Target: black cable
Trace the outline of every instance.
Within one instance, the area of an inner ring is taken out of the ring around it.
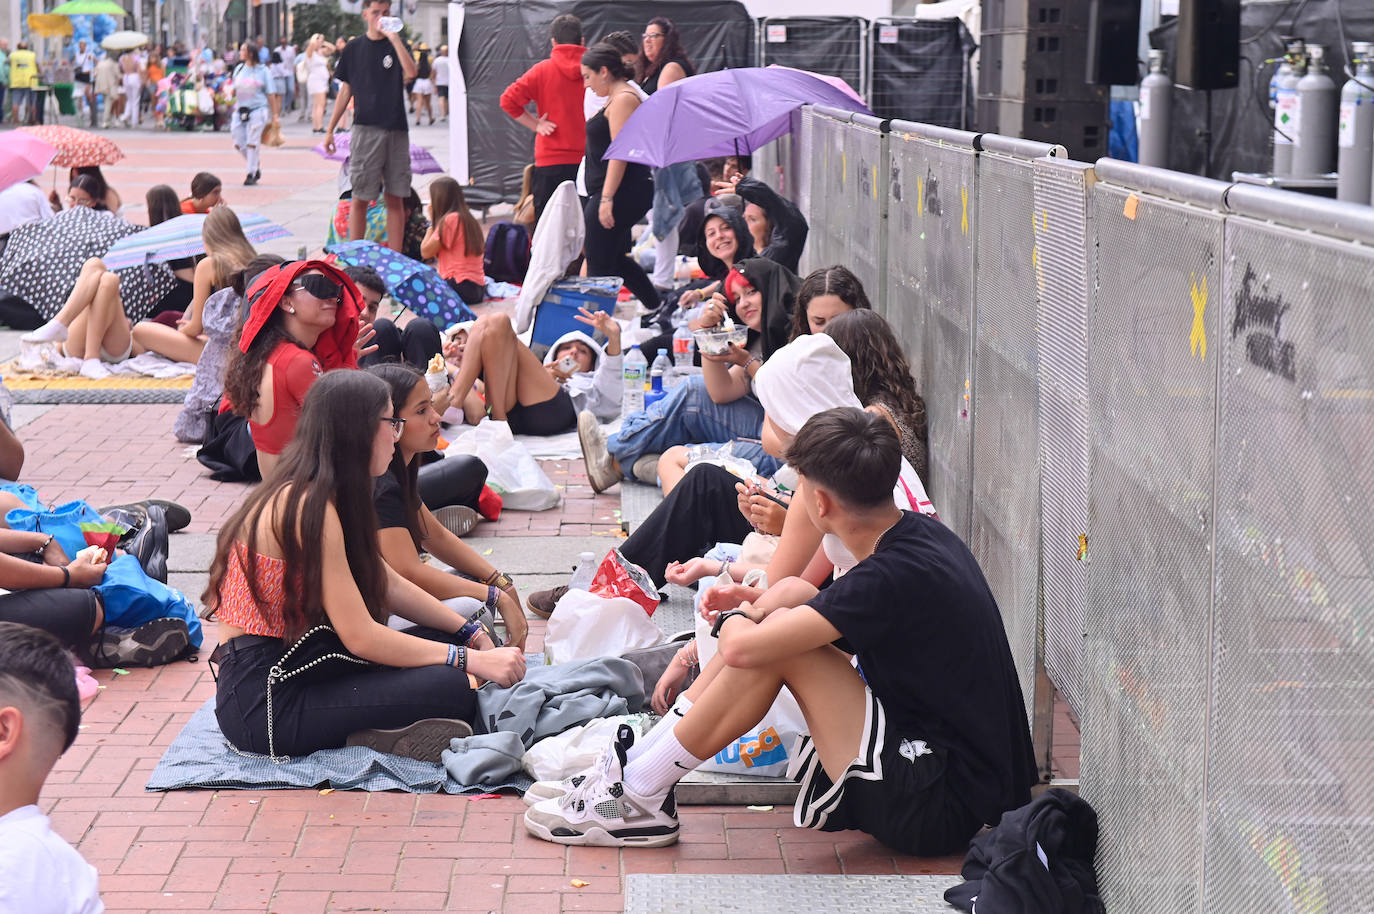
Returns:
[[[1299,0],[1289,0],[1269,24],[1253,35],[1240,41],[1241,46],[1253,43],[1261,39],[1275,28],[1291,6]],[[1303,0],[1305,6],[1306,0]]]
[[[1242,64],[1249,64],[1253,70],[1253,74],[1251,82],[1251,92],[1261,115],[1271,129],[1292,142],[1293,138],[1275,124],[1274,112],[1270,111],[1263,100],[1268,94],[1261,94],[1259,87],[1259,79],[1264,71],[1263,67],[1251,62],[1249,58],[1242,56],[1240,59]],[[1262,65],[1282,62],[1283,58],[1261,60]]]
[[[1336,17],[1339,37],[1342,44],[1342,53],[1346,55],[1346,62],[1343,69],[1346,76],[1360,86],[1374,92],[1374,87],[1367,84],[1357,78],[1355,70],[1352,65],[1353,61],[1350,55],[1351,45],[1347,39],[1342,10],[1342,0],[1335,0]]]

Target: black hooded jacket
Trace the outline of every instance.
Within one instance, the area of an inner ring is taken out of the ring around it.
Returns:
[[[752,345],[757,338],[762,337],[762,356],[765,361],[778,349],[786,345],[790,339],[792,321],[801,280],[795,273],[779,263],[759,257],[736,263],[735,267],[763,296],[762,331],[758,332],[751,330],[746,345]],[[733,304],[731,310],[732,319],[739,321]]]
[[[708,252],[705,239],[706,222],[713,216],[719,216],[733,229],[739,246],[734,261],[737,265],[745,260],[756,256],[752,236],[744,219],[742,209],[731,205],[719,197],[710,197],[705,200],[702,220],[697,234],[698,246],[697,252],[699,266],[709,279],[714,281],[724,278],[729,268],[720,260]]]
[[[762,257],[778,262],[794,273],[798,271],[800,257],[803,251],[809,230],[808,222],[795,204],[778,194],[774,189],[756,178],[743,178],[736,186],[736,192],[747,203],[752,203],[763,209],[771,225],[771,233],[767,246],[757,253]]]

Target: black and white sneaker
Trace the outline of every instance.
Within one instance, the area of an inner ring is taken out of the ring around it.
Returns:
[[[627,749],[633,744],[634,730],[622,724],[613,744],[596,765],[581,773],[582,780],[560,797],[541,800],[527,810],[524,818],[527,831],[544,840],[565,845],[584,846],[627,846],[656,847],[669,845],[678,841],[679,825],[673,788],[658,796],[640,796],[629,790],[622,781]]]
[[[103,668],[131,666],[148,667],[167,664],[192,652],[187,624],[183,619],[168,617],[153,620],[135,628],[127,628],[105,625],[92,648],[92,667]]]

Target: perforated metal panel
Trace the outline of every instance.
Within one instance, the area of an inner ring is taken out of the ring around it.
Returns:
[[[825,211],[825,217],[836,221],[842,248],[839,258],[817,265],[845,264],[859,277],[872,300],[877,301],[881,283],[879,253],[887,241],[881,230],[883,205],[880,195],[885,195],[887,188],[881,186],[880,171],[884,142],[878,131],[857,125],[846,125],[841,166],[846,173],[845,192],[842,202],[842,209]]]
[[[888,295],[886,316],[904,343],[927,407],[930,471],[927,489],[943,521],[967,541],[970,535],[971,495],[971,420],[969,395],[972,376],[970,337],[974,290],[974,199],[977,161],[973,149],[944,145],[902,134],[889,135]]]
[[[1092,461],[1081,745],[1082,793],[1100,813],[1098,872],[1111,911],[1138,914],[1199,912],[1203,843],[1203,776],[1211,586],[1213,455],[1219,319],[1216,295],[1221,286],[1222,219],[1219,214],[1100,184],[1094,189],[1098,281],[1089,368]]]
[[[1208,755],[1205,911],[1368,911],[1374,908],[1374,660],[1370,612],[1374,605],[1374,316],[1370,301],[1374,257],[1369,248],[1234,216],[1227,220],[1221,338],[1222,373],[1218,454],[1216,587],[1210,739]]]
[[[1033,699],[1038,635],[1040,516],[1039,510],[1037,302],[1033,222],[1035,211],[1031,161],[983,153],[978,157],[976,327],[973,381],[973,508],[970,545],[999,604],[1030,718]]]
[[[1033,219],[1036,245],[1032,260],[1038,285],[1039,369],[1044,660],[1049,676],[1075,712],[1082,714],[1081,658],[1083,635],[1083,607],[1086,595],[1086,566],[1080,553],[1080,537],[1087,533],[1088,475],[1088,331],[1095,264],[1088,193],[1093,171],[1085,164],[1047,158],[1033,163],[1037,218]]]
[[[852,236],[848,201],[852,198],[851,186],[856,178],[853,169],[849,168],[845,137],[851,126],[807,109],[804,114],[805,122],[809,124],[811,145],[808,208],[805,212],[810,224],[807,246],[808,265],[810,269],[834,263],[849,263],[848,239]]]

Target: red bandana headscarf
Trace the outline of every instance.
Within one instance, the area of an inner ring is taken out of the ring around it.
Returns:
[[[358,368],[357,355],[354,346],[358,332],[362,296],[352,279],[336,267],[322,260],[286,262],[269,268],[256,277],[245,293],[250,310],[239,341],[239,350],[246,352],[267,321],[275,311],[293,282],[304,272],[318,271],[340,286],[342,292],[334,326],[322,333],[311,350],[326,371],[341,368]]]

